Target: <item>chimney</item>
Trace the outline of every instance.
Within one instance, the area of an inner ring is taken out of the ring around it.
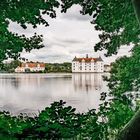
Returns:
[[[88,58],[88,54],[86,54],[86,58]]]

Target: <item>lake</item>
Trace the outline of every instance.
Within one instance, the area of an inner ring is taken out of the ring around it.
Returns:
[[[0,74],[0,110],[7,110],[14,114],[25,113],[36,113],[41,110],[50,105],[52,102],[62,100],[66,101],[68,103],[65,105],[70,105],[76,108],[78,113],[79,112],[85,112],[93,108],[98,108],[100,101],[100,93],[108,90],[106,83],[102,78],[103,74],[97,74],[92,73],[84,74],[76,73],[78,74]]]

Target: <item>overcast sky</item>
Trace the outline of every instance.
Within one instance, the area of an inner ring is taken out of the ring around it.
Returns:
[[[57,12],[57,17],[56,19],[52,19],[47,16],[44,16],[50,25],[51,26],[45,27],[43,25],[39,25],[37,29],[34,29],[30,26],[25,30],[21,28],[18,24],[14,23],[10,23],[9,30],[20,34],[24,34],[27,36],[32,36],[36,31],[38,35],[39,34],[42,34],[44,39],[43,43],[44,43],[45,47],[39,50],[33,50],[29,53],[23,52],[21,56],[26,58],[30,61],[51,62],[51,63],[58,62],[58,63],[65,62],[71,62],[72,60],[75,56],[79,57],[83,57],[87,54],[92,57],[96,57],[101,56],[105,62],[106,63],[108,63],[115,60],[115,58],[128,54],[130,47],[124,47],[119,51],[119,55],[111,57],[112,58],[105,58],[104,56],[104,52],[100,52],[96,53],[94,51],[94,46],[99,40],[98,36],[99,32],[95,31],[94,26],[90,22],[93,18],[89,16],[84,16],[79,13],[80,7],[78,6],[73,6],[66,14],[62,14],[58,9]]]

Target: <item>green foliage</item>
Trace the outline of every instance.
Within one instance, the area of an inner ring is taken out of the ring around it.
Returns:
[[[38,49],[43,47],[42,40],[42,36],[40,35],[35,35],[29,38],[26,38],[24,35],[20,36],[18,34],[10,32],[8,29],[8,28],[10,21],[16,22],[21,25],[24,29],[26,29],[28,24],[34,25],[32,26],[35,28],[36,28],[38,24],[42,24],[46,26],[48,26],[48,23],[43,19],[42,14],[46,14],[53,18],[56,17],[56,14],[54,10],[54,7],[58,7],[59,5],[59,3],[55,0],[46,0],[48,1],[42,0],[28,0],[30,1],[22,0],[1,0],[0,3],[0,50],[0,62],[8,58],[12,58],[16,59],[20,56],[20,52],[24,51],[22,50],[30,51],[33,49]]]
[[[77,136],[80,132],[82,129],[82,124],[84,119],[84,115],[83,114],[75,113],[75,108],[70,107],[72,106],[64,107],[65,102],[61,101],[59,102],[55,102],[49,107],[45,108],[45,110],[41,111],[38,116],[32,117],[25,116],[22,114],[16,117],[14,115],[13,117],[7,112],[1,112],[0,119],[0,131],[2,135],[8,135],[12,137],[21,138],[41,138],[52,139],[69,138],[73,138]]]
[[[38,116],[30,117],[24,114],[21,114],[17,116],[12,116],[9,112],[5,112],[5,111],[0,113],[0,138],[3,137],[8,136],[9,138],[28,139],[65,139],[70,138],[88,140],[86,139],[103,140],[107,140],[110,136],[113,140],[113,136],[115,138],[118,133],[120,128],[125,124],[126,124],[132,115],[131,110],[128,106],[127,108],[122,104],[118,103],[114,103],[112,108],[113,112],[113,113],[109,111],[101,109],[103,104],[101,105],[100,106],[100,111],[98,112],[94,109],[90,110],[86,113],[82,114],[78,113],[75,112],[75,108],[70,107],[72,106],[65,107],[65,102],[61,101],[60,102],[56,102],[52,103],[50,107],[46,107],[43,111],[40,112]],[[125,117],[128,116],[130,117]]]
[[[121,45],[128,45],[132,42],[135,46],[131,57],[124,57],[116,61],[113,65],[110,78],[108,80],[108,85],[110,89],[108,96],[111,100],[107,100],[107,95],[103,92],[101,97],[103,102],[100,106],[98,114],[93,110],[85,114],[81,114],[75,113],[75,110],[70,107],[64,107],[64,102],[55,103],[50,107],[41,112],[38,117],[24,117],[23,115],[15,117],[6,112],[2,112],[0,115],[0,132],[5,135],[8,135],[20,138],[44,138],[51,139],[70,138],[107,140],[115,138],[119,131],[130,119],[136,110],[132,108],[133,93],[139,91],[140,73],[139,42],[139,24],[137,21],[133,7],[133,1],[137,12],[139,14],[139,9],[137,5],[138,0],[131,1],[131,0],[67,0],[62,0],[62,12],[66,12],[68,8],[75,4],[78,4],[82,6],[81,14],[88,14],[93,16],[93,21],[91,22],[95,25],[95,29],[103,32],[99,36],[100,42],[96,44],[95,49],[96,51],[106,49],[107,51],[107,55],[116,54]],[[22,0],[1,0],[0,5],[0,62],[8,58],[12,58],[17,59],[23,50],[30,51],[33,49],[38,49],[43,47],[42,41],[42,37],[35,34],[32,38],[27,38],[24,36],[19,36],[16,34],[9,32],[8,27],[10,20],[18,23],[25,29],[27,28],[27,24],[32,24],[34,28],[39,24],[43,24],[47,26],[48,24],[43,18],[41,14],[47,14],[52,18],[56,16],[54,8],[59,6],[58,2],[54,0],[43,1],[41,0],[32,0],[28,1]],[[50,68],[46,67],[46,70],[52,69]],[[60,72],[60,68],[56,70]]]
[[[96,51],[105,49],[107,50],[107,54],[105,55],[109,56],[113,54],[116,54],[121,45],[130,45],[128,44],[133,43],[135,44],[139,42],[139,25],[136,18],[134,10],[132,1],[130,0],[68,0],[62,0],[63,3],[62,8],[62,12],[66,12],[68,8],[70,8],[72,5],[77,4],[81,5],[82,8],[81,13],[84,15],[88,14],[93,16],[93,19],[91,23],[95,25],[95,29],[103,32],[99,35],[100,41],[100,42],[96,44],[94,48],[95,48]]]
[[[119,59],[112,65],[111,73],[109,78],[105,78],[108,82],[109,92],[108,94],[104,93],[101,97],[103,99],[103,103],[100,107],[100,113],[104,115],[107,119],[107,126],[110,132],[108,135],[109,137],[113,137],[115,138],[118,134],[130,120],[135,113],[139,108],[139,104],[137,100],[138,98],[139,100],[139,96],[140,80],[139,82],[140,72],[140,49],[139,45],[136,45],[132,52],[132,54],[130,57],[126,57],[126,56]],[[106,99],[109,98],[110,100]],[[138,131],[140,130],[135,130]]]
[[[140,70],[140,64],[139,59],[140,61],[140,54],[139,56],[140,50],[140,48],[138,44],[133,50],[132,56],[130,57],[123,57],[119,59],[114,63],[111,72],[111,76],[109,80],[108,78],[109,83],[108,85],[111,90],[112,93],[119,94],[127,92],[138,91],[140,86],[139,84]]]
[[[46,107],[45,109],[40,112],[38,116],[30,117],[25,114],[21,114],[17,116],[11,116],[9,112],[5,112],[5,111],[0,113],[0,134],[4,139],[6,135],[7,136],[11,138],[25,139],[65,139],[69,138],[78,139],[88,140],[86,139],[103,140],[111,140],[115,139],[118,134],[119,133],[121,128],[127,123],[134,113],[134,112],[131,107],[130,107],[119,100],[114,100],[116,101],[110,102],[110,106],[108,106],[108,102],[105,101],[101,104],[98,112],[94,109],[90,110],[86,113],[75,113],[76,109],[71,107],[71,106],[66,107],[64,102],[63,101],[57,102],[52,103],[50,107]],[[103,97],[106,93],[102,93],[102,98],[104,101]]]
[[[51,108],[47,107],[45,110],[40,113],[37,121],[38,121],[35,131],[40,132],[42,138],[53,138],[51,139],[60,138],[70,138],[76,136],[79,132],[81,128],[80,128],[82,121],[81,123],[81,119],[80,114],[75,114],[75,109],[69,106],[68,107],[64,107],[65,102],[61,101],[59,102],[54,102],[51,106]]]
[[[138,0],[133,0],[133,3],[136,14],[139,21],[140,24],[140,1]]]
[[[14,60],[8,63],[5,63],[1,64],[1,68],[0,71],[3,72],[7,72],[11,73],[15,71],[15,67],[16,68],[21,65],[21,61],[17,60]]]
[[[67,72],[71,73],[71,63],[66,62],[64,63],[47,63],[45,68],[45,72]]]
[[[60,102],[56,102],[52,103],[50,107],[46,107],[43,111],[40,112],[38,116],[30,117],[25,114],[21,114],[17,116],[11,116],[9,112],[5,112],[5,111],[0,113],[0,138],[3,137],[8,136],[9,138],[28,139],[65,139],[69,138],[78,139],[88,140],[86,139],[102,140],[106,140],[114,137],[115,138],[118,133],[120,128],[125,124],[126,124],[132,115],[133,114],[131,109],[127,106],[127,108],[123,104],[117,103],[113,103],[112,107],[110,108],[113,113],[106,109],[104,111],[105,105],[104,107],[102,103],[100,106],[100,111],[98,112],[94,109],[90,110],[86,113],[75,113],[76,109],[69,106],[68,107],[64,106],[65,102],[61,101]]]
[[[107,49],[107,55],[111,55],[112,53],[116,54],[118,49],[122,45],[133,43],[135,44],[139,42],[139,25],[136,19],[135,13],[133,7],[132,1],[130,0],[91,0],[61,0],[61,4],[62,12],[66,12],[68,8],[69,8],[75,4],[81,5],[82,9],[81,14],[85,15],[87,14],[93,16],[93,21],[91,22],[95,25],[95,29],[103,32],[99,36],[100,42],[95,45],[95,51],[100,50]],[[0,5],[0,34],[0,62],[8,58],[12,58],[16,59],[20,57],[20,53],[25,49],[26,51],[30,51],[33,49],[38,49],[43,47],[42,40],[42,36],[35,34],[33,37],[27,38],[24,35],[20,36],[18,34],[10,32],[8,29],[9,23],[11,21],[16,22],[22,26],[25,30],[30,23],[35,29],[38,24],[42,24],[48,26],[48,22],[43,18],[42,14],[46,14],[53,18],[57,17],[54,8],[59,7],[60,3],[56,0],[47,0],[49,1],[41,0],[32,0],[28,1],[24,0],[1,0]]]
[[[76,109],[69,106],[68,107],[64,106],[65,102],[61,101],[60,102],[56,102],[52,103],[50,107],[46,107],[43,111],[40,112],[38,116],[30,117],[26,116],[25,114],[21,114],[18,116],[12,116],[8,113],[10,112],[4,112],[6,111],[0,113],[0,136],[9,136],[10,138],[27,139],[63,139],[71,138],[76,139],[81,139],[85,140],[88,139],[101,140],[105,139],[107,131],[106,132],[107,128],[106,122],[100,121],[99,122],[99,117],[95,110],[94,109],[90,110],[86,113],[82,114],[78,113],[75,113]]]

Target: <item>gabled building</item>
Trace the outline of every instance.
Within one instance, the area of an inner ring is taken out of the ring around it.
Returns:
[[[85,58],[79,58],[75,57],[72,62],[72,72],[99,72],[97,73],[101,72],[104,72],[104,63],[101,57],[96,58],[90,57],[89,58],[87,54]]]
[[[22,63],[20,67],[19,65],[15,70],[15,72],[19,73],[30,72],[38,72],[46,70],[45,69],[45,64],[43,63],[36,62],[38,63],[31,62],[28,62],[26,63]]]

